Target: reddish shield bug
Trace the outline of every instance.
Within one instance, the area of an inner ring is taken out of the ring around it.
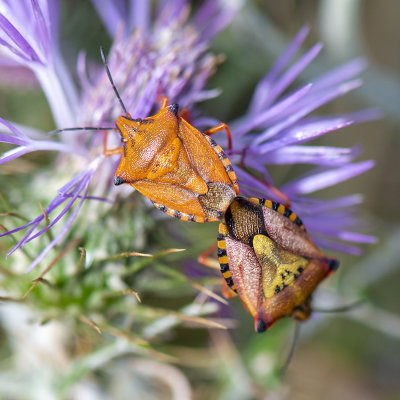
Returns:
[[[294,212],[279,203],[263,199],[236,197],[229,206],[219,227],[218,244],[218,258],[223,276],[227,285],[240,296],[241,300],[255,319],[255,330],[260,333],[266,330],[279,319],[285,316],[289,316],[298,321],[306,320],[311,312],[310,302],[311,296],[317,285],[338,267],[338,261],[327,257],[318,249],[306,232],[303,223]]]

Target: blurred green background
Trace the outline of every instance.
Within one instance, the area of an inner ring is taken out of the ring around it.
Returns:
[[[364,256],[340,256],[341,268],[330,281],[327,291],[335,291],[345,303],[362,296],[368,298],[368,304],[348,313],[320,314],[302,326],[295,354],[283,379],[279,380],[274,371],[285,359],[294,329],[294,322],[284,320],[262,336],[253,333],[253,322],[236,298],[223,308],[222,314],[234,322],[235,328],[227,332],[179,326],[156,338],[155,347],[181,360],[170,364],[190,382],[194,399],[384,399],[391,400],[400,399],[400,267],[399,254],[400,234],[398,198],[400,194],[400,72],[399,26],[400,2],[394,0],[376,1],[336,0],[278,1],[248,1],[234,21],[212,44],[212,52],[225,55],[226,59],[208,85],[222,89],[222,95],[202,105],[204,113],[227,122],[246,109],[254,87],[303,24],[312,26],[306,42],[308,48],[318,41],[324,42],[324,50],[301,77],[303,83],[348,60],[360,56],[367,58],[368,68],[362,75],[364,86],[326,106],[317,113],[348,112],[370,107],[379,107],[385,115],[381,120],[351,127],[318,139],[312,143],[348,147],[360,143],[364,150],[360,159],[376,159],[376,167],[363,175],[320,193],[324,199],[357,192],[365,195],[365,201],[360,213],[368,221],[367,232],[379,238],[377,245],[365,246]],[[111,254],[134,249],[131,243],[138,243],[137,251],[155,252],[174,247],[189,248],[183,257],[171,254],[149,264],[150,271],[132,279],[132,287],[142,289],[144,306],[176,310],[191,301],[196,293],[181,279],[168,278],[163,267],[184,272],[188,262],[195,264],[196,256],[214,242],[217,224],[199,225],[170,220],[154,223],[151,216],[143,216],[144,201],[136,194],[98,216],[111,231],[114,223],[135,218],[135,224],[145,230],[146,238],[138,238],[139,232],[124,221],[112,236],[99,240]],[[147,355],[139,360],[135,370],[127,356],[100,367],[83,368],[87,376],[106,387],[98,398],[172,398],[171,391],[156,380],[147,382],[145,376]],[[79,50],[85,49],[90,57],[97,60],[99,46],[111,43],[89,3],[75,0],[62,2],[62,31],[60,37],[65,59],[71,60],[71,70]],[[49,131],[53,128],[51,115],[40,89],[33,83],[24,90],[15,88],[4,74],[0,81],[0,110],[3,118]],[[43,318],[50,317],[46,312],[53,306],[56,319],[73,332],[82,348],[69,349],[70,358],[78,358],[110,345],[114,339],[93,333],[90,327],[82,328],[71,322],[71,313],[58,313],[66,305],[61,301],[55,305],[37,290],[30,303]],[[7,326],[0,330],[0,360],[3,356],[0,381],[14,375],[10,365],[13,353]],[[44,168],[51,158],[31,155],[18,165],[22,172]],[[278,167],[270,169],[277,185],[300,173],[295,167]],[[29,276],[12,276],[12,283],[23,292],[29,287]],[[59,288],[68,298],[68,274],[59,272]],[[16,170],[4,166],[0,183],[3,188]],[[213,279],[212,272],[194,266],[202,280]],[[23,173],[18,175],[18,185],[27,185],[31,176]],[[92,290],[103,287],[92,270]],[[3,240],[0,249],[2,253],[9,249],[10,243]],[[62,384],[80,380],[72,373]],[[95,237],[83,238],[86,247],[95,242]],[[179,381],[172,371],[166,369],[164,374]],[[317,295],[314,304],[322,304],[325,298]],[[32,217],[38,212],[36,207],[27,214]],[[1,283],[10,287],[10,276]],[[134,261],[129,266],[144,269]],[[113,380],[121,383],[118,391]]]

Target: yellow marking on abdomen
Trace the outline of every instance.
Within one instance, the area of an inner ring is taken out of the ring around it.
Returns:
[[[225,223],[221,222],[219,226],[219,233],[225,235],[229,234],[228,233],[228,229]]]
[[[229,261],[227,256],[223,256],[218,258],[220,264],[228,264],[229,262]]]
[[[264,206],[266,206],[268,208],[272,209],[272,201],[270,200],[265,200],[265,202]]]
[[[226,244],[225,240],[221,240],[217,242],[218,247],[221,249],[227,250],[226,249]]]
[[[229,270],[227,271],[222,274],[225,279],[231,278],[231,274]]]
[[[277,210],[279,213],[283,215],[285,211],[285,206],[284,206],[281,204],[280,204]]]

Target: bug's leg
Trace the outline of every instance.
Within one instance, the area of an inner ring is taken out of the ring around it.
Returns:
[[[232,150],[232,139],[230,130],[228,125],[224,123],[221,123],[205,131],[204,134],[209,135],[209,136],[220,131],[225,130],[227,135],[228,141],[228,150]]]
[[[217,244],[213,244],[199,255],[198,258],[198,262],[203,265],[213,269],[219,270],[220,272],[220,265],[217,259],[209,256],[217,249]],[[237,294],[229,287],[224,278],[222,278],[222,288],[221,290],[223,297],[228,298],[228,299],[236,296]]]
[[[245,164],[244,160],[245,158],[246,153],[246,149],[242,150],[242,155],[240,163],[240,167],[245,171],[251,175],[252,177],[265,186],[279,198],[281,203],[285,206],[285,207],[290,208],[291,203],[289,197],[277,188],[271,184],[260,178],[252,173]]]
[[[190,123],[191,123],[191,119],[189,110],[186,108],[185,108],[180,112],[180,116],[186,121]]]
[[[217,244],[215,243],[201,253],[198,257],[197,261],[201,264],[208,267],[213,269],[220,270],[220,265],[217,259],[209,256],[217,249]]]
[[[168,103],[168,97],[166,96],[162,96],[161,98],[161,102],[159,110],[160,111],[165,108],[167,107]]]
[[[229,299],[237,296],[238,294],[229,287],[225,279],[222,279],[222,288],[221,290],[223,297]]]
[[[117,154],[122,154],[123,152],[123,147],[116,148],[112,149],[107,149],[107,145],[108,131],[103,131],[103,153],[104,155],[109,156]]]

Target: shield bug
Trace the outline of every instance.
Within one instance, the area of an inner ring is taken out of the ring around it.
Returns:
[[[337,268],[339,264],[337,260],[326,256],[319,250],[308,235],[302,222],[294,212],[279,203],[263,199],[236,197],[229,206],[219,227],[218,244],[218,258],[222,274],[228,287],[238,294],[244,304],[255,319],[255,330],[260,333],[266,330],[279,319],[285,316],[289,316],[298,321],[306,320],[311,312],[311,296],[318,284]]]
[[[236,175],[228,158],[223,150],[209,135],[223,130],[227,133],[229,148],[231,148],[231,137],[228,125],[222,123],[202,133],[189,123],[179,112],[178,104],[168,105],[168,98],[164,96],[158,113],[153,116],[142,119],[134,119],[127,111],[112,78],[103,49],[101,55],[110,83],[125,114],[117,118],[115,125],[121,137],[122,147],[107,150],[107,131],[116,128],[103,128],[89,127],[60,129],[52,132],[79,130],[104,130],[104,154],[108,156],[120,154],[121,160],[115,174],[114,185],[129,184],[152,201],[155,206],[169,215],[185,221],[205,222],[221,220],[227,207],[239,192]]]
[[[120,151],[121,155],[121,160],[116,172],[114,183],[118,185],[125,183],[129,184],[151,200],[155,206],[169,215],[187,221],[205,222],[221,220],[227,207],[239,191],[236,177],[231,164],[221,147],[207,135],[227,127],[222,124],[204,133],[199,131],[186,121],[179,113],[177,104],[168,105],[165,97],[158,113],[154,116],[143,119],[133,119],[128,116],[122,116],[117,119],[116,123],[123,145]]]

